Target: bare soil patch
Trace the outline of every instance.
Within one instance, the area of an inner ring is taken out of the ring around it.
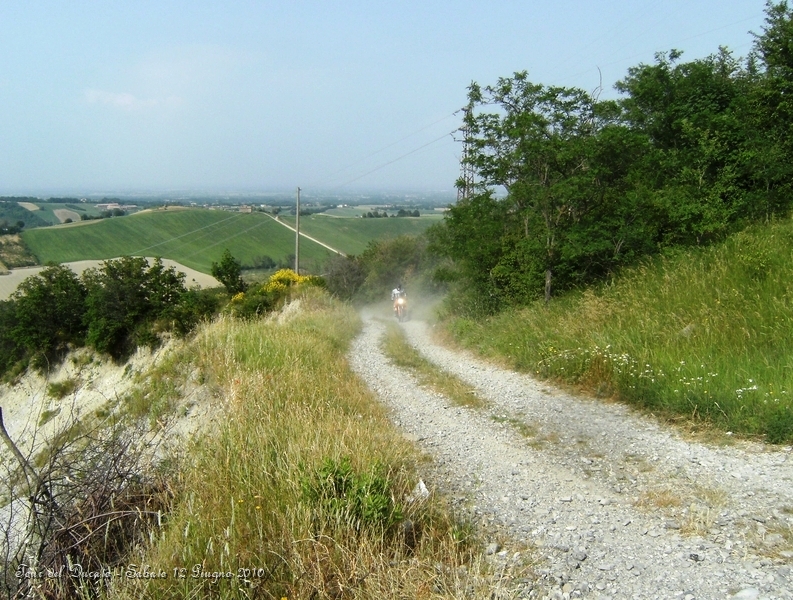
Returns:
[[[72,222],[80,221],[80,215],[76,212],[71,210],[65,209],[55,209],[53,212],[58,219],[60,223],[64,223],[67,219],[71,219]]]

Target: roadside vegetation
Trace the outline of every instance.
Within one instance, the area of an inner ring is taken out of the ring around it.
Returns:
[[[581,292],[571,292],[546,305],[542,299],[483,318],[453,316],[445,323],[455,340],[484,354],[505,359],[511,366],[537,375],[582,387],[601,397],[614,397],[673,420],[682,420],[695,425],[713,424],[726,431],[767,438],[771,443],[793,442],[793,261],[793,223],[788,219],[768,225],[756,225],[730,237],[725,242],[704,248],[668,252],[625,271],[608,282]]]
[[[467,149],[462,161],[471,178],[459,182],[466,197],[449,209],[443,223],[429,231],[430,251],[451,261],[436,268],[435,278],[453,286],[444,310],[454,338],[538,375],[586,387],[601,396],[616,397],[671,418],[712,424],[731,432],[761,436],[774,443],[793,441],[790,366],[793,356],[789,300],[793,146],[793,110],[787,97],[793,83],[793,61],[788,50],[793,39],[793,10],[786,1],[766,4],[766,23],[747,59],[737,59],[725,47],[707,58],[684,62],[680,50],[657,54],[655,63],[632,67],[616,87],[623,97],[606,101],[581,89],[535,84],[524,71],[498,80],[494,85],[471,84],[465,118]]]
[[[168,574],[167,579],[152,581],[117,580],[107,596],[114,598],[238,597],[283,598],[313,598],[457,597],[465,590],[486,594],[487,569],[474,560],[480,552],[468,528],[454,520],[440,498],[414,494],[422,458],[389,423],[384,410],[372,394],[349,370],[344,355],[360,324],[354,311],[314,286],[294,288],[299,308],[276,319],[241,320],[223,317],[199,330],[189,359],[204,385],[216,389],[223,407],[223,418],[206,424],[206,434],[187,453],[174,486],[176,497],[165,527],[132,563],[149,565]]]

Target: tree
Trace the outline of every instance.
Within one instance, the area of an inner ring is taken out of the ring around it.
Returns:
[[[70,268],[60,265],[52,265],[47,267],[37,275],[29,277],[22,282],[12,296],[15,309],[15,321],[13,336],[17,344],[31,356],[42,358],[50,358],[62,351],[70,344],[81,345],[86,331],[83,320],[86,291],[78,276]]]
[[[508,193],[503,200],[506,231],[503,240],[508,247],[502,254],[500,264],[491,267],[492,281],[507,295],[521,294],[537,284],[538,274],[542,273],[546,300],[550,299],[553,276],[561,267],[567,232],[601,197],[601,190],[592,176],[591,157],[596,133],[601,125],[595,100],[583,90],[534,84],[529,81],[526,72],[518,72],[511,78],[501,78],[496,85],[483,88],[473,83],[469,89],[469,106],[466,112],[465,129],[471,151],[465,159],[477,172],[481,186],[502,186]],[[500,112],[475,112],[476,108],[496,105]],[[505,289],[505,282],[514,287],[516,277],[523,280],[512,293]]]
[[[228,249],[225,249],[223,254],[219,263],[212,261],[211,273],[216,279],[222,283],[230,295],[234,295],[240,292],[244,292],[247,287],[241,276],[241,264],[232,255]]]
[[[357,292],[365,281],[366,275],[364,268],[361,262],[357,257],[337,255],[333,255],[326,261],[324,278],[326,282],[327,288],[330,292],[340,298],[347,300],[351,299]]]
[[[150,266],[144,257],[123,257],[115,260],[103,262],[99,269],[88,269],[82,276],[87,291],[85,320],[88,328],[86,342],[100,352],[107,353],[117,359],[123,358],[138,345],[150,345],[156,343],[157,337],[150,327],[158,319],[163,319],[167,322],[173,319],[172,313],[186,291],[184,284],[184,274],[176,272],[173,267],[165,268],[159,258]]]

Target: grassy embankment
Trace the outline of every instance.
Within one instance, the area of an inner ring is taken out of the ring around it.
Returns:
[[[420,217],[374,218],[336,217],[320,213],[301,217],[300,222],[301,231],[345,253],[358,255],[364,251],[369,241],[397,237],[401,235],[420,235],[429,227],[442,219],[442,215],[427,215]],[[282,216],[283,221],[294,227],[294,216]]]
[[[129,216],[26,231],[21,236],[41,263],[113,258],[124,255],[147,255],[168,258],[205,273],[210,273],[212,261],[218,261],[225,247],[243,264],[251,264],[255,257],[266,255],[277,261],[294,252],[294,234],[265,215],[257,213],[247,214],[201,209],[169,209],[141,213]],[[323,261],[329,251],[308,240],[301,242],[301,257],[306,260]]]
[[[696,426],[704,425],[747,435],[763,435],[770,442],[793,442],[793,222],[786,221],[764,226],[754,226],[713,247],[688,250],[655,259],[619,275],[608,285],[554,299],[547,307],[541,302],[485,319],[451,318],[445,324],[455,339],[485,355],[502,358],[515,368],[587,389],[600,397],[614,397],[668,418]]]
[[[469,585],[476,596],[490,595],[486,568],[476,564],[476,553],[465,528],[455,523],[437,498],[412,503],[405,500],[418,481],[417,466],[422,460],[413,447],[389,425],[386,415],[367,388],[350,371],[343,354],[360,324],[352,309],[330,300],[322,291],[311,289],[291,319],[246,321],[222,319],[202,329],[185,359],[226,404],[224,416],[213,422],[207,435],[194,445],[176,483],[177,503],[163,532],[136,562],[167,573],[167,579],[155,581],[119,580],[112,597],[329,598],[458,597]],[[232,573],[229,578],[193,574]]]

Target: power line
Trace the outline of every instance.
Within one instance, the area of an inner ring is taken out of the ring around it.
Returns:
[[[372,158],[378,154],[416,135],[456,115],[460,111],[455,111],[411,133],[372,152],[348,165],[329,174],[323,177],[324,180],[329,180],[336,175]],[[310,184],[310,187],[318,188],[321,184]]]
[[[171,242],[195,233],[202,230],[218,225],[226,221],[242,216],[237,214],[222,220],[221,220],[180,235],[136,251],[131,253],[131,255],[139,255],[151,249]]]
[[[354,182],[366,176],[407,157],[449,136],[453,136],[457,129],[451,131],[406,153],[375,168],[370,170],[359,176],[344,182],[333,187],[334,190]]]

